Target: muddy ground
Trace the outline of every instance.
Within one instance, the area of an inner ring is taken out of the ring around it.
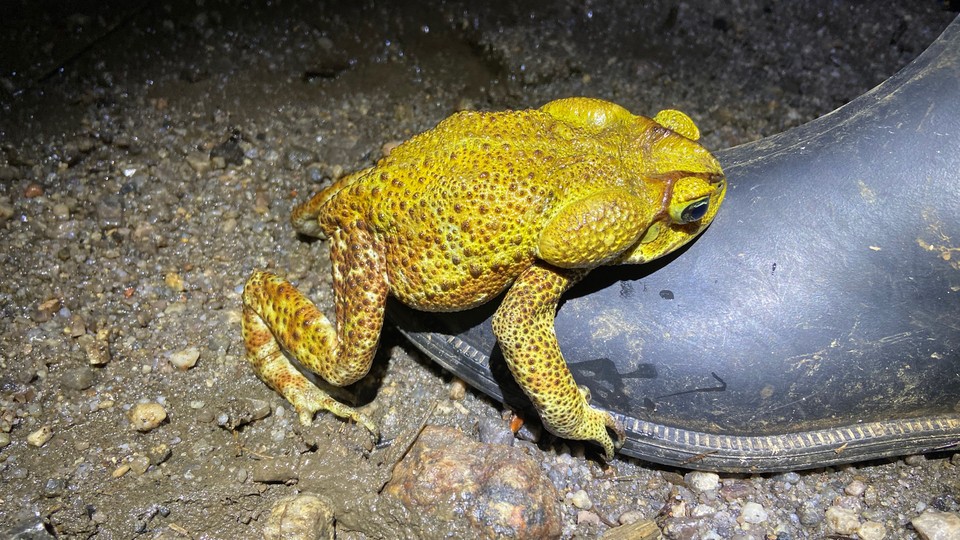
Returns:
[[[0,491],[0,536],[84,538],[247,538],[260,536],[270,509],[279,498],[307,489],[347,498],[381,472],[379,453],[361,428],[321,414],[310,428],[300,426],[290,408],[247,369],[239,333],[239,295],[245,279],[255,267],[283,272],[326,309],[332,302],[326,244],[297,238],[288,223],[290,207],[340,175],[376,161],[385,146],[428,128],[456,110],[530,107],[562,96],[587,95],[611,99],[639,114],[677,107],[696,119],[708,148],[723,148],[776,133],[828,112],[884,80],[922,51],[956,15],[934,2],[879,3],[823,0],[799,3],[702,1],[491,2],[276,2],[252,5],[212,1],[62,3],[6,1],[0,23]],[[626,514],[653,519],[666,504],[674,509],[664,523],[671,538],[804,538],[843,534],[828,508],[851,508],[864,537],[918,538],[909,520],[928,509],[958,512],[960,463],[949,454],[778,475],[722,475],[720,496],[693,492],[681,472],[623,458],[604,468],[589,448],[544,439],[537,445],[524,441],[562,497],[563,538],[596,538]],[[463,427],[470,434],[479,421],[502,422],[502,407],[460,385],[387,328],[372,375],[347,393],[379,424],[386,440],[414,431],[433,406],[430,423]],[[130,416],[137,403],[159,403],[167,419],[143,432],[132,430]],[[290,463],[319,454],[325,474],[265,473],[265,462]],[[379,518],[360,513],[342,521],[337,538],[390,536],[381,529],[350,532]],[[444,537],[444,524],[425,522],[414,536]]]

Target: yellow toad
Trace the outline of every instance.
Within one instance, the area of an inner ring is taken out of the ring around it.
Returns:
[[[508,290],[493,319],[493,329],[512,374],[531,400],[547,429],[559,437],[599,442],[608,461],[623,442],[624,430],[608,413],[592,407],[574,381],[558,347],[553,322],[560,295],[592,269],[604,265],[643,263],[665,255],[693,239],[711,222],[725,194],[726,182],[717,160],[697,142],[699,131],[684,113],[663,110],[652,119],[634,115],[614,103],[588,98],[570,98],[553,101],[536,110],[457,113],[398,147],[372,167],[347,175],[293,210],[292,224],[302,234],[329,239],[333,270],[336,320],[333,325],[310,301],[282,278],[257,270],[247,281],[243,294],[243,334],[248,358],[258,375],[294,405],[302,422],[309,425],[315,412],[323,409],[358,422],[376,434],[375,424],[358,411],[331,398],[302,375],[283,354],[283,350],[333,385],[349,385],[367,374],[378,343],[388,293],[416,309],[455,312],[482,304]]]

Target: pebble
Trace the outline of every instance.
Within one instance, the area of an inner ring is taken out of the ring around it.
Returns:
[[[202,175],[210,171],[212,166],[209,154],[197,151],[188,153],[185,158],[188,165],[196,172]]]
[[[152,430],[159,426],[168,416],[164,407],[158,403],[139,403],[132,408],[129,414],[130,421],[133,428],[141,432],[147,432]]]
[[[641,520],[645,519],[645,515],[643,512],[636,510],[632,510],[625,512],[619,516],[618,521],[621,525],[626,525],[641,521]]]
[[[481,418],[478,424],[478,433],[480,441],[486,443],[492,443],[510,446],[514,445],[515,439],[514,434],[509,428],[508,424],[502,421],[488,418]]]
[[[11,218],[15,213],[15,209],[10,203],[6,201],[0,200],[0,220],[7,220]]]
[[[684,478],[686,485],[692,490],[696,492],[703,492],[716,490],[719,484],[719,476],[715,473],[696,471],[687,473]]]
[[[867,521],[862,524],[857,531],[857,534],[860,538],[860,540],[882,540],[886,537],[887,531],[885,526],[881,523],[873,521]]]
[[[183,292],[185,289],[185,285],[184,281],[182,277],[179,273],[175,272],[168,272],[165,276],[165,283],[167,287],[171,290],[175,292]]]
[[[866,485],[863,481],[855,480],[846,485],[843,491],[848,495],[858,497],[863,494],[866,489]]]
[[[88,334],[79,336],[78,343],[83,350],[87,358],[88,363],[92,366],[102,366],[108,363],[111,359],[109,344],[109,329],[102,329],[97,331],[96,337]]]
[[[36,183],[31,183],[27,185],[24,191],[24,197],[29,198],[35,198],[43,195],[44,193],[43,187]]]
[[[826,510],[825,517],[827,526],[831,532],[841,535],[854,535],[860,527],[860,521],[857,513],[852,510],[838,506],[832,506]]]
[[[768,515],[763,506],[755,502],[747,502],[742,506],[739,519],[741,522],[754,524],[761,523],[767,520]]]
[[[44,425],[27,436],[27,442],[32,446],[37,447],[41,447],[52,438],[53,433],[51,427]]]
[[[710,505],[704,504],[700,504],[693,508],[690,512],[690,517],[701,518],[708,517],[713,515],[717,512],[716,508]]]
[[[911,524],[923,540],[955,540],[960,539],[960,514],[949,512],[941,512],[933,510],[928,510],[911,520]]]
[[[131,470],[138,475],[142,475],[148,470],[150,465],[150,461],[148,457],[143,455],[136,455],[130,460],[129,465]]]
[[[904,464],[911,466],[918,466],[922,465],[927,461],[925,456],[919,454],[917,455],[912,455],[904,457]]]
[[[599,516],[595,513],[588,510],[580,510],[577,514],[577,524],[586,524],[594,526],[599,527],[601,523]]]
[[[458,378],[454,378],[451,382],[449,388],[449,397],[451,400],[458,401],[462,400],[465,396],[466,392],[466,383]]]
[[[745,482],[737,480],[725,480],[720,490],[720,494],[723,499],[728,502],[731,502],[745,498],[755,492],[754,488]]]
[[[120,226],[123,216],[123,201],[117,194],[107,194],[97,200],[96,207],[96,214],[100,224],[103,228],[108,229],[114,228]]]
[[[281,498],[272,509],[263,530],[263,539],[268,540],[295,539],[317,539],[334,540],[334,514],[327,504],[317,496],[309,494],[301,494]]]
[[[123,464],[118,467],[112,471],[111,476],[114,478],[119,478],[123,476],[128,472],[129,472],[131,468],[129,464]]]
[[[0,168],[0,181],[10,181],[16,179],[20,174],[18,168],[13,166],[7,165],[2,165]]]
[[[454,428],[428,425],[402,460],[396,465],[383,493],[399,500],[409,511],[433,520],[442,520],[454,528],[463,528],[471,538],[500,537],[519,539],[558,538],[562,529],[562,510],[557,501],[559,497],[555,487],[545,476],[539,462],[521,448],[478,443]],[[577,497],[588,500],[584,495]]]
[[[160,443],[148,449],[147,456],[151,465],[159,465],[169,459],[172,454],[171,448],[165,443]]]
[[[784,481],[790,484],[797,484],[802,478],[798,473],[794,472],[789,472],[782,475]]]
[[[575,492],[570,495],[570,502],[577,508],[583,510],[588,510],[592,508],[593,504],[586,491],[581,489]]]
[[[4,432],[0,432],[0,449],[2,449],[9,445],[11,441],[10,435],[9,434]]]
[[[181,371],[185,371],[195,366],[200,354],[198,347],[188,347],[170,354],[169,360],[171,364]]]
[[[74,338],[77,338],[86,334],[86,323],[82,316],[74,314],[71,318],[69,327],[65,331],[69,332],[69,335]]]
[[[80,391],[87,389],[94,385],[96,374],[92,368],[86,366],[67,370],[62,375],[60,379],[61,386],[69,390]]]

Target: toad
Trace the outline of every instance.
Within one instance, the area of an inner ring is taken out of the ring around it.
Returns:
[[[651,118],[632,114],[616,104],[596,99],[575,97],[553,101],[538,109],[497,112],[459,112],[395,148],[373,166],[344,176],[293,210],[291,223],[299,233],[329,239],[336,321],[331,322],[294,286],[275,274],[255,270],[243,290],[242,332],[249,360],[258,376],[292,403],[302,423],[309,424],[318,410],[356,421],[376,434],[378,429],[369,418],[318,389],[288,359],[285,352],[333,385],[349,385],[367,374],[378,345],[388,294],[417,309],[439,312],[465,310],[489,301],[506,291],[491,324],[509,369],[536,409],[546,429],[562,438],[598,442],[609,461],[625,439],[624,429],[609,413],[589,405],[587,392],[576,385],[558,346],[553,321],[561,294],[598,266],[644,263],[670,253],[696,237],[712,221],[724,197],[727,184],[717,159],[697,142],[700,133],[689,117],[676,110],[663,110]]]

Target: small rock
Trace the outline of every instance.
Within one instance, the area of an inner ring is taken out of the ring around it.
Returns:
[[[581,489],[573,493],[570,497],[570,501],[576,508],[584,510],[590,510],[593,506],[592,502],[585,490]]]
[[[861,540],[883,540],[886,536],[887,532],[885,526],[881,523],[873,521],[867,521],[862,524],[857,531],[857,534]]]
[[[858,497],[863,494],[866,489],[866,485],[863,481],[855,480],[845,486],[844,491],[846,494],[854,497]]]
[[[216,419],[218,424],[222,427],[232,430],[236,429],[242,426],[269,416],[272,410],[268,402],[261,400],[249,398],[237,398],[229,397],[224,408],[219,412]],[[204,411],[201,406],[198,410]]]
[[[55,218],[60,220],[64,220],[69,219],[70,215],[70,209],[68,205],[61,203],[56,203],[52,208],[52,212]]]
[[[20,174],[18,168],[13,166],[7,165],[2,165],[0,168],[0,180],[5,182],[13,180],[17,178]]]
[[[627,525],[638,522],[644,519],[644,513],[636,510],[631,510],[625,512],[619,516],[618,521],[621,525]]]
[[[211,170],[212,166],[209,153],[198,152],[190,152],[186,157],[187,164],[196,172],[200,174],[205,174]]]
[[[101,366],[109,363],[111,357],[109,345],[109,329],[100,329],[95,336],[87,334],[83,335],[78,338],[78,342],[86,355],[88,363],[92,366]]]
[[[738,520],[744,523],[758,524],[766,521],[768,516],[767,512],[762,505],[754,502],[747,502],[742,506],[739,519]]]
[[[129,461],[130,470],[138,475],[142,475],[149,469],[150,463],[150,459],[146,456],[137,454]]]
[[[585,524],[594,526],[599,527],[601,523],[599,516],[595,513],[587,510],[580,510],[577,515],[577,524]]]
[[[803,503],[798,512],[798,517],[801,524],[806,527],[815,527],[823,521],[823,514],[815,505],[808,503]]]
[[[719,484],[719,476],[714,473],[698,471],[694,471],[686,474],[684,478],[686,485],[692,490],[696,492],[703,492],[715,490]]]
[[[390,153],[404,141],[398,140],[391,140],[382,144],[381,149],[381,153],[383,157],[389,156]]]
[[[478,427],[478,433],[480,441],[484,443],[489,443],[502,444],[508,446],[513,446],[515,438],[513,433],[505,422],[489,418],[481,418]]]
[[[299,170],[308,164],[317,161],[317,156],[312,150],[302,147],[294,146],[289,148],[286,155],[286,168],[290,170]]]
[[[454,378],[450,385],[449,392],[449,397],[451,400],[458,401],[462,400],[465,396],[466,392],[466,384],[462,380],[458,378]]]
[[[240,144],[242,137],[239,132],[236,132],[222,143],[212,149],[210,153],[211,158],[218,158],[224,161],[224,165],[229,164],[238,166],[243,164],[244,152]]]
[[[54,498],[62,495],[65,487],[65,481],[61,478],[49,478],[44,484],[42,493],[44,497],[50,498]]]
[[[798,473],[790,471],[782,475],[784,481],[790,484],[796,484],[801,480],[801,476]]]
[[[185,290],[185,286],[184,281],[182,277],[179,273],[175,272],[168,272],[165,276],[165,283],[169,289],[175,292],[181,292]]]
[[[707,517],[716,514],[717,510],[713,506],[706,504],[701,504],[694,507],[690,512],[690,517],[701,518]]]
[[[927,510],[917,517],[912,519],[911,523],[923,540],[955,540],[960,539],[960,514],[949,512],[941,512],[933,510]]]
[[[169,360],[171,364],[181,371],[185,371],[195,366],[200,354],[198,347],[189,347],[187,348],[170,354]]]
[[[139,403],[132,408],[129,414],[130,421],[133,428],[141,432],[147,432],[152,430],[159,426],[167,417],[166,411],[164,407],[158,403]]]
[[[96,373],[90,367],[83,367],[66,370],[62,375],[60,379],[61,386],[69,390],[82,391],[94,385]]]
[[[44,425],[27,436],[27,442],[32,446],[37,447],[41,447],[52,438],[52,429],[48,426]]]
[[[80,315],[76,314],[71,317],[70,325],[67,330],[70,336],[74,338],[78,338],[86,334],[86,324],[83,318]]]
[[[24,198],[35,198],[43,195],[44,193],[43,187],[36,183],[31,183],[27,185],[24,191]]]
[[[298,539],[334,540],[334,517],[333,512],[325,502],[316,496],[307,494],[282,497],[273,507],[263,530],[263,538],[267,540]]]
[[[9,434],[4,432],[0,432],[0,449],[2,449],[9,445],[11,441],[10,435]]]
[[[731,502],[745,498],[755,492],[755,489],[750,485],[745,482],[738,480],[724,480],[723,484],[720,490],[720,494],[723,499],[728,502]]]
[[[13,217],[15,213],[15,208],[8,202],[0,199],[0,220],[7,220]]]
[[[156,466],[166,461],[172,454],[170,446],[164,443],[160,443],[150,448],[147,453],[150,464]]]
[[[407,454],[395,467],[391,479],[384,489],[384,493],[399,500],[410,512],[428,515],[451,523],[449,527],[470,529],[469,537],[504,537],[518,539],[559,538],[562,530],[561,512],[555,487],[544,475],[538,462],[521,449],[474,442],[457,429],[427,425]]]
[[[832,506],[826,510],[825,516],[827,525],[830,531],[836,534],[843,535],[854,535],[860,527],[860,521],[857,513],[849,509],[838,506]]]
[[[120,226],[123,219],[123,200],[118,194],[108,194],[98,199],[96,205],[96,214],[101,227],[105,229],[112,229]]]
[[[927,461],[925,455],[911,455],[904,458],[904,464],[911,466],[918,466],[922,465]]]

